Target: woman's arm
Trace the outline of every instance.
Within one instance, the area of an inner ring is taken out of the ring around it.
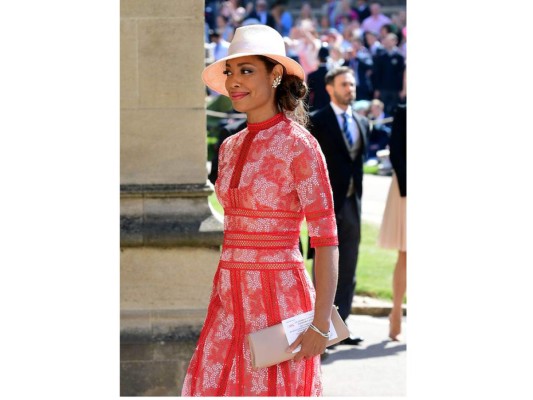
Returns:
[[[315,312],[313,324],[323,332],[328,332],[331,315],[331,310],[334,300],[336,290],[338,275],[338,246],[315,247],[315,283],[316,295]]]
[[[338,238],[331,186],[325,159],[318,141],[310,134],[295,141],[293,148],[294,158],[291,163],[295,186],[304,212],[310,238],[310,244],[315,250],[315,287],[316,293],[315,310],[313,322],[317,329],[324,333],[329,330],[332,306],[335,294],[338,276]],[[301,343],[303,348],[294,356],[296,361],[322,354],[325,350],[328,338],[309,328],[286,350],[290,352]]]
[[[331,312],[335,294],[338,276],[338,246],[324,246],[315,248],[315,284],[316,294],[315,311],[313,325],[323,332],[328,332],[330,324]],[[303,346],[294,359],[296,362],[304,358],[309,358],[324,353],[328,340],[309,328],[286,350],[291,353],[300,343]]]

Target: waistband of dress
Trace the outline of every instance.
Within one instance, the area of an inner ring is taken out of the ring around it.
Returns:
[[[297,220],[302,219],[304,215],[303,212],[299,212],[284,210],[259,210],[244,208],[228,207],[224,209],[224,215],[229,216],[259,218],[270,218],[289,219],[293,219]]]
[[[298,231],[280,232],[252,232],[230,231],[226,230],[224,233],[223,246],[230,248],[270,249],[290,249],[298,247],[299,237],[300,233]]]
[[[253,270],[286,270],[299,269],[304,270],[305,268],[303,261],[297,262],[298,261],[276,262],[245,262],[229,261],[219,260],[219,268],[226,269]]]

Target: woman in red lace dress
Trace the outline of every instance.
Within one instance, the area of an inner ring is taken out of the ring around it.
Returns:
[[[279,323],[284,319],[314,309],[313,325],[322,332],[328,332],[336,285],[338,264],[337,235],[331,188],[323,155],[317,142],[304,127],[306,114],[302,101],[307,91],[301,66],[286,56],[283,39],[275,30],[263,25],[251,25],[237,29],[227,57],[207,67],[201,76],[208,87],[230,98],[235,109],[247,114],[247,128],[225,140],[220,148],[218,177],[215,187],[217,196],[225,210],[223,247],[204,326],[187,372],[182,391],[182,396],[319,396],[322,392],[320,373],[320,355],[325,350],[327,339],[313,330],[307,330],[289,347],[289,352],[301,344],[301,349],[293,359],[267,368],[253,369],[246,336],[250,333]],[[315,289],[306,271],[298,245],[300,226],[305,216],[312,246],[316,248]]]

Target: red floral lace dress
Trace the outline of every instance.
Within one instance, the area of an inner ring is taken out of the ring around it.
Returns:
[[[315,292],[312,283],[305,269],[298,245],[300,226],[305,215],[313,247],[338,245],[331,189],[323,154],[313,136],[301,126],[281,113],[266,121],[256,124],[248,124],[247,128],[226,140],[221,146],[219,158],[219,173],[215,188],[217,196],[224,208],[224,241],[219,265],[216,273],[206,320],[184,381],[182,396],[319,396],[322,392],[320,376],[320,356],[297,362],[291,360],[268,368],[252,369],[246,334],[280,323],[283,319],[314,309]]]

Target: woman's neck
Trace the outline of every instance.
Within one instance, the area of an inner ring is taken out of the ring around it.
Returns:
[[[247,121],[250,123],[259,123],[268,120],[276,115],[280,112],[277,108],[271,108],[271,109],[253,112],[252,111],[247,113]]]
[[[285,119],[284,113],[280,112],[279,113],[275,115],[268,119],[264,120],[260,122],[252,123],[254,122],[247,121],[247,125],[248,129],[251,133],[256,133],[263,130],[271,128],[271,127],[276,125],[280,122]]]

